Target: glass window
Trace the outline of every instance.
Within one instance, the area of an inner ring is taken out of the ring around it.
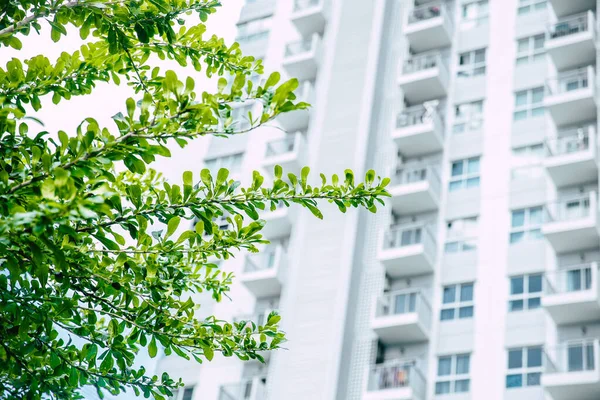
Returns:
[[[453,191],[465,188],[478,187],[480,183],[479,173],[480,161],[480,156],[467,159],[459,160],[452,162],[451,169],[451,176],[449,184],[449,191]]]
[[[508,350],[508,371],[506,377],[506,388],[517,388],[525,386],[540,386],[542,367],[542,348],[539,346],[530,347],[514,348]]]
[[[544,87],[538,87],[531,89],[520,91],[515,93],[515,107],[513,117],[515,121],[543,115],[544,113],[543,101],[544,97]]]
[[[544,46],[545,40],[545,36],[546,35],[542,34],[537,35],[519,39],[517,41],[517,52],[516,65],[522,65],[543,60],[545,59],[545,50]]]
[[[445,286],[443,289],[443,303],[441,309],[440,320],[443,321],[452,320],[456,318],[461,319],[468,318],[472,318],[474,314],[474,283],[464,283],[461,284]]]
[[[457,104],[454,108],[454,122],[452,130],[453,134],[458,134],[481,129],[483,122],[483,100]]]
[[[481,0],[467,3],[462,5],[462,14],[461,29],[466,30],[485,24],[488,22],[489,7],[488,0]]]
[[[482,75],[486,74],[486,49],[485,48],[476,50],[459,54],[459,65],[457,71],[457,76],[466,78],[471,77]]]
[[[474,251],[477,247],[478,225],[478,217],[471,217],[448,221],[447,225],[446,234],[445,253],[453,253],[467,251]]]
[[[519,3],[517,13],[519,15],[524,15],[529,13],[538,11],[543,10],[547,8],[547,0],[519,0]]]
[[[535,309],[539,308],[541,305],[541,296],[543,288],[543,279],[542,274],[530,274],[528,275],[514,276],[510,278],[509,311],[512,312]]]
[[[470,354],[460,354],[456,355],[438,357],[438,374],[435,389],[436,394],[462,393],[470,391]]]
[[[516,210],[512,211],[511,221],[510,242],[512,244],[527,240],[536,240],[542,238],[541,227],[543,220],[543,206],[537,206],[524,209]]]

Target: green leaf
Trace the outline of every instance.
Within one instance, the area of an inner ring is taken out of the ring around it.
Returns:
[[[276,85],[280,80],[281,76],[279,72],[273,72],[269,77],[265,83],[264,88],[265,89],[267,89]]]
[[[203,351],[205,356],[208,361],[212,361],[213,357],[214,357],[214,353],[211,347],[205,346],[207,347],[203,347]]]
[[[185,171],[183,174],[183,181],[184,185],[191,186],[193,186],[193,173],[190,171]]]
[[[151,358],[154,358],[157,354],[157,345],[155,337],[152,337],[152,338],[148,346],[148,353]]]
[[[168,220],[167,231],[165,236],[165,240],[173,234],[177,229],[180,223],[181,219],[179,216],[175,216]]]
[[[128,98],[126,101],[126,103],[127,113],[130,118],[133,118],[135,110],[135,102],[133,98]]]
[[[222,168],[218,171],[216,184],[217,186],[223,184],[227,179],[229,175],[229,171],[227,169],[223,168]]]
[[[204,232],[204,224],[202,220],[198,220],[198,221],[195,225],[195,231],[198,235],[202,235]]]
[[[279,165],[275,165],[274,168],[274,174],[275,178],[280,179],[281,179],[283,171],[281,166]]]

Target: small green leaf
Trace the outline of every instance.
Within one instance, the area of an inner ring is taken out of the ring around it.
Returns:
[[[155,337],[152,337],[148,347],[148,353],[151,358],[154,358],[157,354],[157,346]]]
[[[281,179],[283,171],[281,166],[279,165],[275,165],[274,170],[274,174],[275,178],[280,179]]]
[[[202,220],[198,220],[198,221],[195,225],[195,231],[198,235],[202,235],[204,232],[204,224]]]
[[[169,219],[167,227],[167,232],[165,236],[165,240],[166,239],[172,235],[177,229],[180,223],[181,219],[179,216],[175,216],[170,219]]]

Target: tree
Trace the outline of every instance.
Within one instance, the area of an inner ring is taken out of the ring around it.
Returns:
[[[6,0],[0,8],[0,46],[21,49],[20,35],[48,32],[55,42],[74,27],[86,41],[77,52],[62,54],[54,63],[42,54],[27,60],[11,59],[0,72],[0,266],[0,398],[78,398],[80,387],[93,384],[101,395],[106,391],[117,394],[127,388],[161,400],[182,383],[166,375],[152,377],[132,363],[141,347],[154,357],[161,346],[164,352],[200,362],[210,361],[215,353],[263,361],[259,352],[278,348],[286,337],[279,329],[280,316],[272,312],[262,327],[250,321],[231,323],[214,317],[198,320],[190,293],[209,292],[217,302],[227,295],[234,276],[209,262],[209,257],[227,259],[240,250],[257,252],[257,245],[267,241],[259,234],[264,224],[259,213],[280,203],[301,205],[321,219],[318,200],[334,202],[343,213],[349,207],[365,207],[374,212],[384,196],[389,179],[376,178],[374,171],[367,172],[364,183],[355,183],[352,170],[310,185],[306,166],[299,175],[286,174],[276,165],[270,186],[256,170],[250,187],[242,188],[222,169],[214,176],[207,170],[183,173],[181,184],[169,183],[148,166],[158,157],[170,157],[169,145],[175,143],[182,147],[198,137],[238,135],[266,124],[282,113],[309,107],[295,99],[296,79],[280,83],[280,74],[273,73],[256,86],[248,77],[264,74],[260,60],[243,56],[237,44],[229,46],[216,36],[205,38],[205,22],[220,4],[214,0]],[[128,99],[110,126],[101,126],[96,119],[82,117],[76,132],[47,132],[31,112],[39,110],[50,96],[54,104],[91,93],[100,81],[118,84],[123,81],[130,86],[134,97]],[[194,78],[180,79],[175,72],[152,67],[150,60],[157,56],[218,78],[218,93],[195,92]],[[233,105],[251,101],[262,104],[260,116],[248,116],[251,128],[241,131],[232,116]],[[221,215],[229,215],[230,230],[220,230],[213,221]],[[191,221],[197,221],[190,231],[182,228]]]

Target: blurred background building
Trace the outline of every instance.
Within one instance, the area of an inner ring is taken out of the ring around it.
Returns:
[[[219,358],[204,366],[169,356],[159,360],[158,369],[183,377],[188,387],[179,391],[174,400],[440,400],[600,400],[600,293],[598,272],[600,225],[598,198],[597,89],[597,0],[465,0],[447,1],[391,0],[248,0],[241,10],[237,38],[245,52],[264,59],[267,71],[277,70],[300,80],[299,96],[314,108],[283,115],[273,126],[227,140],[215,139],[198,148],[194,158],[184,161],[197,169],[200,156],[208,169],[229,168],[244,182],[255,168],[270,176],[276,163],[293,172],[305,165],[328,175],[350,168],[362,176],[369,167],[391,178],[389,203],[375,215],[353,211],[344,215],[327,206],[323,222],[296,208],[280,208],[263,216],[268,222],[264,234],[273,242],[257,255],[242,255],[222,263],[223,268],[237,272],[231,301],[215,304],[203,296],[201,314],[262,322],[271,309],[282,313],[282,329],[288,333],[287,349],[269,354],[266,364]],[[258,106],[250,104],[235,111],[243,116]]]

